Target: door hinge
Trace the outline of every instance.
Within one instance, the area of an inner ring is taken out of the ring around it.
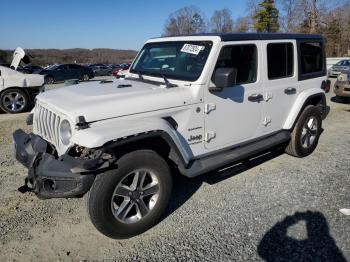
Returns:
[[[265,93],[265,94],[264,98],[267,103],[270,99],[274,98],[273,97],[273,94],[269,92]]]
[[[208,114],[212,111],[216,110],[216,105],[212,103],[207,103],[209,104],[205,104],[205,108],[204,111],[207,115]]]
[[[216,132],[214,131],[210,131],[206,133],[205,136],[205,140],[208,144],[212,139],[216,138]]]
[[[268,117],[265,117],[263,121],[263,125],[266,126],[271,123],[272,120],[271,117],[267,116]]]

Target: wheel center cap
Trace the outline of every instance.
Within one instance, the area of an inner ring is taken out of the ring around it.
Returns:
[[[137,191],[133,191],[132,194],[131,198],[135,200],[140,198],[140,192],[136,190]]]

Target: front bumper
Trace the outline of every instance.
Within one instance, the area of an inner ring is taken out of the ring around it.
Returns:
[[[13,134],[15,153],[15,158],[28,169],[28,175],[25,180],[25,185],[18,189],[23,193],[29,191],[33,192],[42,198],[65,198],[81,196],[87,192],[93,184],[95,177],[95,171],[103,166],[103,162],[99,155],[93,159],[85,159],[75,158],[68,155],[64,155],[57,158],[50,154],[50,148],[47,142],[37,135],[31,134],[27,134],[22,130],[16,130]]]
[[[337,96],[346,97],[350,97],[350,82],[348,81],[337,81],[334,86],[333,90],[334,92]]]
[[[328,72],[328,76],[334,77],[338,76],[341,72],[342,71],[333,70],[329,70]]]

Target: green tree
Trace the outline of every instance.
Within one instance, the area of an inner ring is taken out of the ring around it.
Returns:
[[[279,29],[279,12],[277,8],[276,9],[274,0],[264,0],[259,4],[259,8],[257,12],[255,13],[254,18],[255,21],[254,28],[257,32],[277,32]]]

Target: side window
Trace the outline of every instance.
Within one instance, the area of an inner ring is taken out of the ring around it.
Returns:
[[[276,79],[290,77],[293,75],[294,62],[293,49],[293,43],[271,43],[267,45],[267,52],[268,74],[268,79]]]
[[[322,72],[323,70],[323,54],[322,43],[320,42],[301,42],[300,45],[300,57],[301,73],[302,75],[306,74]]]
[[[257,76],[257,47],[254,45],[235,45],[233,46],[229,46],[223,47],[221,51],[215,68],[235,68],[237,71],[236,84],[244,84],[256,82]]]

